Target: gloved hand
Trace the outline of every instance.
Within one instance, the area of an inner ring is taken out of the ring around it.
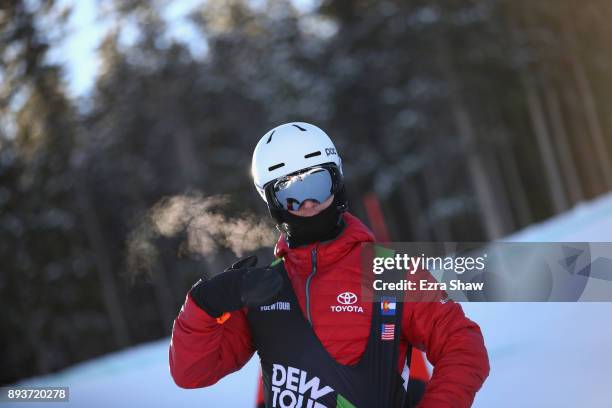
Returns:
[[[227,312],[238,310],[245,306],[250,307],[272,303],[280,293],[283,285],[283,279],[279,271],[279,266],[256,267],[257,257],[252,255],[237,262],[220,274],[209,280],[199,280],[190,291],[192,298],[197,305],[211,316],[216,318]]]

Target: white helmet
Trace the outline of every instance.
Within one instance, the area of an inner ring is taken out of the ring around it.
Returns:
[[[263,199],[267,202],[264,186],[269,183],[279,178],[311,167],[333,162],[342,173],[342,166],[341,159],[333,143],[327,134],[316,126],[302,122],[291,122],[276,127],[267,132],[260,140],[254,150],[252,161],[252,174],[256,188]]]

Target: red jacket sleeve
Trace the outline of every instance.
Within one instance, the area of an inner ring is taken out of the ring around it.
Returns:
[[[254,352],[250,331],[244,310],[232,312],[229,318],[222,324],[198,307],[188,294],[185,302],[173,324],[172,336],[169,351],[169,362],[171,374],[176,384],[183,388],[196,388],[209,386],[214,384],[226,375],[238,370],[246,364]]]
[[[405,302],[406,312],[403,317],[403,335],[415,346],[425,351],[428,359],[434,367],[433,373],[418,408],[465,408],[470,407],[477,392],[489,374],[489,361],[482,334],[478,325],[465,316],[460,305],[452,301],[442,302]]]

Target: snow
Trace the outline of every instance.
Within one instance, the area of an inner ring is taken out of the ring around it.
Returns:
[[[553,217],[539,224],[534,224],[505,238],[503,241],[532,242],[608,242],[612,241],[612,192],[586,203],[581,203],[568,212]]]
[[[612,303],[462,303],[466,314],[481,326],[491,361],[491,374],[474,401],[474,408],[494,407],[571,407],[612,408]],[[256,356],[239,372],[230,375],[212,387],[195,390],[180,389],[173,382],[169,373],[167,357],[169,339],[138,346],[77,365],[53,375],[23,381],[17,385],[43,385],[70,386],[70,407],[114,407],[135,406],[158,407],[181,406],[214,407],[253,407],[259,366]],[[612,241],[612,193],[534,226],[507,237],[504,241],[543,242]],[[55,404],[35,403],[35,407],[59,407]],[[16,407],[28,407],[31,403],[18,403]]]
[[[477,395],[474,407],[571,407],[612,408],[612,325],[609,320],[612,315],[612,303],[472,303],[463,304],[466,314],[480,325],[485,337],[491,363],[491,372],[481,391]]]
[[[79,364],[53,375],[26,380],[15,385],[48,386],[68,386],[70,390],[69,407],[105,408],[112,407],[203,407],[254,407],[259,371],[259,363],[257,358],[252,358],[243,369],[226,377],[212,387],[197,389],[182,389],[175,385],[169,373],[168,358],[169,338],[133,347]],[[65,406],[57,403],[28,403],[20,402],[12,405],[0,402],[0,407],[44,407],[58,408]]]
[[[474,407],[571,407],[612,408],[612,303],[462,303],[465,313],[481,327],[489,353],[491,368],[490,376],[475,399]],[[582,203],[569,212],[557,216],[506,237],[503,241],[532,242],[612,242],[612,192],[588,203]]]

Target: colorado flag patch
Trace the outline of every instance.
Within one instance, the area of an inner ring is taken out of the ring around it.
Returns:
[[[380,302],[381,308],[381,314],[384,316],[394,316],[396,311],[396,299],[393,297],[382,297]]]

